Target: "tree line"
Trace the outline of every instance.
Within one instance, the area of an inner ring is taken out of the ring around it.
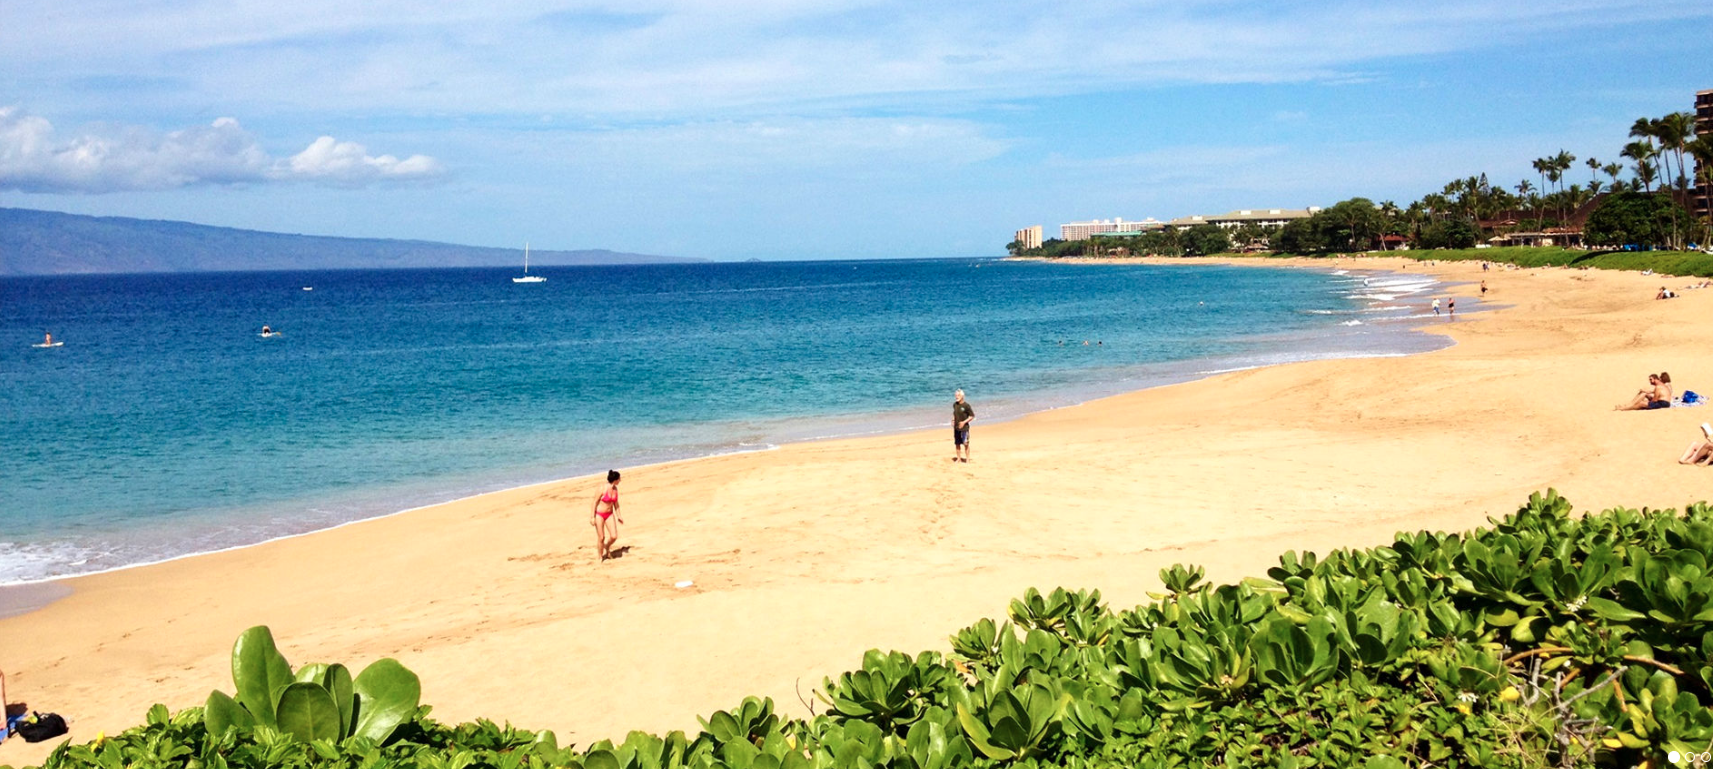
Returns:
[[[1096,236],[1084,241],[1047,240],[1037,249],[1024,249],[1015,241],[1007,246],[1009,253],[1022,256],[1203,255],[1235,250],[1312,254],[1380,250],[1408,245],[1413,248],[1469,248],[1486,238],[1516,232],[1536,232],[1563,237],[1562,229],[1571,226],[1578,210],[1599,199],[1583,223],[1584,242],[1589,246],[1685,249],[1688,244],[1706,245],[1713,237],[1713,209],[1699,219],[1684,206],[1694,190],[1713,198],[1713,135],[1695,136],[1695,115],[1677,111],[1659,118],[1639,118],[1634,122],[1617,161],[1581,158],[1590,175],[1587,185],[1569,179],[1580,158],[1563,150],[1531,162],[1538,180],[1523,179],[1510,188],[1490,182],[1485,173],[1458,179],[1406,206],[1356,196],[1281,227],[1244,226],[1228,230],[1209,224],[1159,230],[1130,236]]]

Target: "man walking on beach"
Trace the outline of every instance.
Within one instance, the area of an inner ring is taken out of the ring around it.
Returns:
[[[1440,315],[1440,299],[1436,297],[1432,301],[1432,311],[1436,316]]]
[[[964,392],[960,389],[955,392],[953,408],[952,425],[954,429],[954,462],[961,461],[965,463],[969,462],[969,426],[975,417],[975,413],[972,406],[966,401]]]

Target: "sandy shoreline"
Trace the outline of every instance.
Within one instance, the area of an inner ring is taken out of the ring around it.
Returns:
[[[244,626],[269,623],[293,663],[397,657],[423,676],[425,700],[443,720],[485,717],[555,731],[580,744],[637,729],[696,728],[695,716],[760,693],[795,714],[821,677],[853,668],[866,648],[945,649],[945,636],[982,616],[1002,616],[1006,601],[1029,587],[1098,586],[1116,606],[1141,602],[1162,566],[1198,562],[1225,581],[1266,569],[1281,551],[1382,543],[1399,528],[1461,529],[1511,511],[1531,491],[1555,485],[1580,507],[1678,505],[1713,496],[1713,470],[1677,466],[1675,459],[1713,409],[1612,413],[1650,371],[1669,370],[1682,388],[1713,392],[1712,290],[1656,303],[1660,276],[1556,269],[1481,272],[1479,264],[1337,259],[1339,267],[1426,272],[1451,281],[1487,280],[1502,310],[1432,327],[1460,342],[1447,350],[1402,358],[1328,360],[1252,369],[1040,413],[975,431],[974,463],[954,466],[941,430],[828,441],[639,468],[627,474],[624,540],[631,555],[604,567],[594,564],[586,508],[599,483],[589,477],[501,492],[248,548],[66,581],[75,593],[33,613],[0,620],[0,662],[13,697],[69,716],[77,740],[138,724],[149,704],[198,705],[212,687],[230,688],[227,651]],[[0,763],[36,763],[48,747],[0,743]],[[1233,263],[1330,268],[1332,260],[1266,260]]]
[[[311,535],[375,519],[408,514],[427,508],[460,503],[485,495],[580,481],[605,472],[601,470],[486,489],[371,513],[302,530],[191,552],[156,557],[139,562],[109,566],[86,572],[0,582],[0,619],[36,610],[72,593],[69,584],[74,580],[152,566]],[[984,398],[982,422],[985,426],[1012,421],[1038,412],[1082,405],[1089,401],[1202,379],[1208,376],[1301,361],[1239,362],[1217,356],[1143,364],[1151,369],[1140,381],[1131,378],[1070,391],[1011,393],[997,400]],[[938,409],[913,406],[875,413],[852,415],[826,424],[824,429],[783,436],[768,436],[764,444],[738,444],[707,454],[670,455],[639,464],[625,464],[626,471],[643,470],[677,462],[704,460],[726,455],[771,451],[788,444],[892,436],[928,430],[944,420]],[[1088,265],[1111,264],[1143,264],[1165,266],[1189,263],[1185,260],[1148,257],[1050,259],[1035,257],[1010,257],[1003,261]],[[1326,261],[1298,260],[1274,265],[1210,259],[1194,262],[1206,266],[1230,265],[1304,269],[1331,274],[1334,270]],[[1430,349],[1403,349],[1378,353],[1322,349],[1302,361],[1346,357],[1388,357],[1418,354]],[[1404,319],[1382,318],[1390,329],[1415,335],[1417,325]],[[1383,275],[1404,275],[1398,271],[1368,268],[1361,271]],[[1231,367],[1208,369],[1204,366],[1224,364]],[[1483,309],[1478,303],[1468,308],[1479,313]]]

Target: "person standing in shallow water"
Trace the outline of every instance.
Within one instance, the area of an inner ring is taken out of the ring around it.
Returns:
[[[603,562],[614,556],[612,547],[616,542],[618,534],[618,525],[624,522],[619,513],[618,485],[622,475],[616,470],[610,470],[607,475],[608,487],[594,503],[590,523],[596,530],[599,560]]]
[[[954,444],[954,462],[961,461],[965,463],[969,462],[969,426],[975,417],[975,412],[972,406],[966,401],[964,392],[960,389],[955,392],[952,413],[952,420]]]

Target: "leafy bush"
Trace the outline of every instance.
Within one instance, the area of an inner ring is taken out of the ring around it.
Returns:
[[[1585,227],[1587,241],[1592,245],[1622,246],[1626,245],[1657,246],[1673,242],[1674,228],[1695,223],[1695,218],[1685,209],[1666,195],[1628,191],[1611,194],[1589,215]]]
[[[701,733],[631,734],[621,743],[600,741],[581,751],[559,746],[552,732],[528,732],[483,721],[449,727],[430,720],[422,707],[384,739],[359,733],[302,740],[262,722],[211,727],[207,711],[151,708],[146,725],[94,743],[58,747],[47,767],[454,767],[620,769],[831,769],[856,768],[1281,766],[1285,767],[1662,766],[1669,751],[1700,752],[1713,740],[1713,510],[1704,502],[1676,512],[1618,509],[1574,519],[1567,502],[1550,491],[1485,529],[1461,533],[1402,533],[1383,548],[1283,555],[1266,576],[1214,587],[1196,567],[1163,569],[1156,602],[1116,613],[1103,604],[1098,591],[1027,591],[1000,624],[985,618],[951,637],[953,655],[868,652],[860,670],[825,680],[817,696],[830,710],[806,720],[780,718],[770,700],[752,698],[702,720]]]
[[[1464,249],[1473,248],[1480,235],[1472,224],[1462,219],[1451,219],[1430,224],[1422,230],[1420,238],[1420,247],[1427,249]]]
[[[1180,235],[1183,253],[1192,256],[1205,256],[1226,252],[1231,249],[1231,239],[1225,230],[1213,224],[1201,224],[1189,228]]]
[[[420,683],[416,675],[391,658],[375,661],[354,679],[343,664],[309,664],[294,673],[277,649],[270,630],[263,625],[245,630],[233,646],[232,669],[237,699],[216,690],[210,694],[204,709],[204,725],[210,734],[219,736],[236,727],[269,726],[304,742],[319,739],[339,740],[358,735],[383,743],[399,725],[414,715],[420,703]]]

